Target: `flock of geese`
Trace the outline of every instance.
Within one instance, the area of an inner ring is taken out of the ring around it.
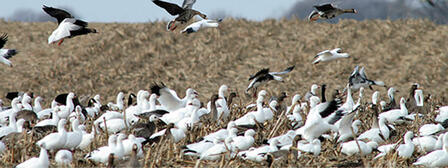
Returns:
[[[433,123],[422,125],[416,133],[410,130],[403,135],[397,135],[396,126],[409,125],[422,120],[428,112],[423,107],[427,101],[419,84],[412,84],[408,97],[401,97],[397,104],[395,88],[386,86],[384,82],[368,79],[364,67],[355,66],[343,91],[334,90],[328,98],[325,93],[327,86],[314,84],[304,97],[298,94],[294,95],[290,104],[286,100],[289,96],[284,92],[279,95],[272,95],[269,99],[267,90],[257,90],[264,84],[270,81],[284,82],[281,76],[292,72],[295,66],[290,66],[280,72],[271,72],[267,67],[248,77],[250,82],[244,93],[252,91],[255,102],[244,107],[232,100],[239,94],[231,91],[227,85],[221,85],[218,90],[205,105],[198,99],[199,94],[194,88],[187,88],[183,98],[163,83],[154,83],[149,90],[139,90],[136,95],[132,93],[127,96],[122,92],[118,93],[116,102],[101,103],[100,94],[89,99],[87,105],[81,103],[76,94],[71,92],[58,95],[51,101],[51,107],[45,108],[41,105],[43,98],[28,92],[11,92],[5,97],[11,101],[9,108],[0,99],[0,155],[12,157],[11,163],[19,168],[24,167],[33,167],[42,168],[49,167],[51,158],[60,166],[75,166],[74,153],[81,153],[88,162],[93,165],[140,167],[148,164],[139,161],[150,153],[144,147],[162,143],[176,144],[196,134],[203,127],[213,125],[222,129],[209,130],[207,134],[184,146],[178,146],[180,154],[197,159],[196,166],[200,166],[202,161],[236,158],[258,162],[267,162],[270,167],[275,160],[292,155],[295,159],[299,159],[304,155],[320,156],[324,143],[333,143],[337,148],[333,150],[349,156],[356,155],[376,155],[374,159],[379,159],[394,154],[403,158],[410,158],[418,152],[421,156],[412,164],[433,167],[448,166],[448,134],[444,131],[448,124],[448,106],[428,110],[437,112],[436,118],[432,119]],[[181,33],[192,33],[206,27],[217,27],[222,20],[208,20],[206,15],[191,8],[196,0],[185,0],[182,6],[158,0],[152,0],[154,4],[164,9],[170,14],[178,16],[167,24],[167,29],[173,31],[180,25],[187,23],[197,14],[204,19],[185,27]],[[58,21],[58,26],[47,40],[49,44],[56,43],[61,46],[64,39],[97,32],[96,28],[88,28],[88,23],[74,18],[71,14],[61,9],[43,6],[43,10]],[[309,16],[309,20],[330,19],[344,13],[358,13],[353,9],[339,9],[330,4],[319,5]],[[24,160],[24,155],[16,157],[18,141],[23,139],[33,143],[28,148],[40,149],[40,155],[19,163],[18,160]],[[319,52],[312,63],[316,64],[343,58],[349,58],[349,53],[342,53],[340,48]],[[375,91],[369,101],[364,96],[364,88],[375,89],[371,86],[377,86],[389,88],[387,92],[388,101],[380,101],[380,91]],[[13,49],[0,49],[0,61],[12,67],[10,58],[18,52]],[[360,128],[365,122],[358,116],[368,112],[373,123],[369,130],[362,132]],[[91,150],[99,136],[106,136],[107,145]],[[0,48],[4,46],[9,36],[5,34],[0,37]],[[244,109],[245,113],[239,116],[234,113],[238,107]],[[392,136],[404,136],[397,142],[389,142]],[[265,125],[273,125],[272,130],[264,130]],[[360,93],[356,102],[354,98],[353,92]],[[281,134],[278,130],[288,130]]]

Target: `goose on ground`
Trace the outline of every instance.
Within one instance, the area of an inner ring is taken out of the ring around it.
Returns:
[[[417,83],[413,83],[409,91],[409,94],[406,100],[406,107],[408,107],[409,111],[414,111],[417,106],[417,101],[416,90],[419,89],[419,84]]]
[[[166,2],[158,0],[152,0],[153,3],[160,7],[164,9],[170,14],[174,16],[178,15],[177,16],[174,20],[172,20],[168,23],[167,28],[168,30],[173,31],[177,28],[177,23],[184,24],[191,20],[195,15],[198,15],[204,19],[208,19],[206,15],[196,10],[192,9],[193,4],[197,1],[195,0],[184,0],[182,6],[182,7],[176,4]]]
[[[16,168],[28,168],[32,167],[37,168],[46,168],[50,166],[50,164],[47,151],[45,147],[45,145],[39,145],[40,147],[40,154],[38,158],[36,157],[31,158],[23,162],[16,166]]]
[[[167,111],[172,112],[179,109],[184,107],[187,105],[187,101],[194,98],[198,97],[198,93],[193,89],[189,88],[186,91],[186,95],[184,98],[180,99],[177,95],[175,91],[168,88],[162,83],[160,84],[162,85],[154,84],[151,87],[151,93],[157,94],[159,103],[164,107]]]
[[[311,87],[310,91],[308,91],[305,95],[305,97],[304,97],[306,101],[310,101],[310,98],[313,96],[317,96],[317,89],[321,87],[320,86],[316,84],[313,84]]]
[[[413,140],[414,145],[418,147],[419,150],[425,153],[440,149],[442,148],[443,138],[444,134],[440,134],[438,137],[430,136],[415,137]]]
[[[267,141],[269,143],[275,140],[279,141],[278,142],[278,146],[284,146],[292,144],[294,139],[296,136],[296,134],[294,130],[290,130],[285,133],[285,134],[277,136],[272,138]]]
[[[54,109],[55,108],[59,105],[58,104],[54,99],[51,103],[51,104],[50,108],[42,109],[41,111],[37,112],[36,113],[39,120],[41,120],[49,118],[52,116],[52,112]]]
[[[46,136],[37,142],[35,143],[39,146],[43,146],[45,149],[50,150],[57,150],[63,148],[66,142],[67,138],[67,133],[64,127],[66,123],[66,121],[65,119],[61,119],[58,123],[58,132],[56,133],[52,133]]]
[[[34,126],[38,127],[50,125],[57,126],[57,122],[58,123],[60,119],[58,113],[60,111],[60,107],[56,107],[53,109],[52,110],[51,115],[52,113],[51,119],[46,119],[39,122]]]
[[[60,166],[69,166],[71,163],[73,159],[72,153],[70,151],[66,150],[60,150],[56,153],[55,158],[55,160],[59,167]]]
[[[200,101],[197,99],[191,99],[187,101],[187,105],[184,107],[176,110],[167,114],[166,114],[159,118],[165,123],[167,124],[172,123],[176,123],[184,119],[189,115],[186,114],[191,114],[192,112],[197,111],[200,107]]]
[[[6,43],[8,40],[8,35],[6,34],[2,34],[4,35],[0,36],[0,62],[1,62],[11,67],[13,67],[13,65],[9,59],[13,57],[13,56],[17,54],[17,51],[14,49],[5,49],[3,48]]]
[[[381,117],[382,118],[379,118],[378,124],[374,123],[374,124],[371,129],[370,129],[366,131],[360,135],[358,137],[359,140],[366,139],[370,141],[374,141],[378,143],[381,143],[385,141],[389,138],[390,132],[390,131],[387,125],[386,124],[387,120],[386,119]]]
[[[142,147],[142,143],[146,140],[145,138],[137,137],[134,136],[136,135],[130,134],[126,140],[123,140],[124,154],[126,156],[132,155],[131,154],[133,149],[134,144],[135,145],[137,146],[137,156],[142,157],[143,155]]]
[[[297,149],[302,152],[311,153],[315,156],[318,156],[320,154],[321,150],[321,141],[318,139],[314,139],[311,143],[307,142],[305,142],[305,143],[301,141],[297,142]],[[299,155],[300,157],[300,152]]]
[[[123,110],[124,106],[124,94],[123,92],[119,92],[116,99],[116,103],[109,102],[107,105],[110,109],[111,107],[111,110]]]
[[[357,65],[352,73],[349,78],[349,86],[355,91],[359,90],[362,87],[366,88],[368,87],[373,90],[372,85],[374,85],[386,87],[385,83],[382,81],[376,81],[368,79],[365,73],[365,70],[363,66],[359,71],[359,66]]]
[[[214,139],[223,140],[229,135],[229,131],[233,128],[235,128],[236,125],[234,121],[230,121],[225,129],[221,129],[215,132],[209,134],[203,137],[204,140],[208,141],[213,142]]]
[[[408,115],[408,111],[405,104],[405,98],[402,97],[400,100],[400,109],[393,109],[382,113],[377,117],[381,118],[385,118],[388,122],[389,123],[393,123],[402,118]]]
[[[287,115],[287,117],[290,122],[290,124],[293,129],[296,129],[304,124],[303,121],[302,117],[300,113],[302,110],[301,104],[297,103],[293,108],[292,113],[293,114]],[[292,99],[295,100],[295,97]],[[289,111],[288,109],[287,111]]]
[[[59,106],[61,110],[57,113],[59,117],[59,118],[63,118],[65,119],[74,111],[75,107],[74,98],[75,98],[75,94],[71,92],[66,96],[66,98],[65,105],[63,105]]]
[[[391,144],[379,146],[378,149],[381,153],[376,156],[375,159],[385,156],[386,154],[390,152],[394,149],[396,148],[397,153],[398,151],[398,156],[405,158],[408,158],[412,156],[415,147],[413,141],[412,143],[412,138],[414,135],[412,131],[408,131],[404,136],[404,144],[400,144],[397,149],[396,146],[398,144]]]
[[[419,132],[420,136],[424,136],[433,135],[443,130],[445,130],[445,128],[440,124],[426,124],[424,125],[419,128]]]
[[[274,140],[268,145],[263,146],[256,148],[251,148],[248,150],[238,153],[238,156],[244,159],[245,160],[250,160],[254,161],[259,162],[266,160],[265,156],[266,154],[271,152],[275,152],[279,150],[277,145],[279,144],[278,140]]]
[[[270,73],[269,68],[265,68],[259,71],[255,74],[250,76],[249,81],[251,81],[249,85],[245,91],[247,94],[250,89],[255,89],[254,93],[257,93],[257,88],[264,83],[268,82],[269,81],[274,80],[278,81],[283,82],[283,78],[277,75],[282,75],[291,72],[294,68],[296,66],[290,66],[283,71],[281,72],[271,72]]]
[[[355,140],[353,140],[348,142],[342,143],[341,148],[341,152],[349,156],[351,156],[355,154],[360,154],[358,146]],[[366,143],[362,141],[358,140],[358,143],[360,148],[362,152],[362,156],[364,156],[369,154],[375,149],[378,147],[378,143],[374,141],[369,141],[371,142]]]
[[[107,163],[108,159],[110,153],[114,153],[116,148],[117,135],[113,134],[114,135],[110,135],[108,139],[108,145],[106,146],[101,147],[91,152],[85,156],[86,159],[91,160],[95,162]]]
[[[337,48],[330,50],[326,50],[319,53],[314,57],[316,59],[311,63],[313,64],[317,64],[321,62],[326,62],[342,58],[348,58],[349,56],[349,54],[347,53],[342,53],[341,50],[343,49],[339,48]]]
[[[213,20],[208,19],[204,19],[193,23],[189,25],[184,29],[180,32],[188,34],[196,32],[200,30],[200,29],[209,28],[215,28],[219,26],[219,24],[222,20],[223,19]]]
[[[173,123],[171,123],[167,125],[167,128],[155,133],[150,136],[149,141],[152,142],[156,142],[160,141],[161,137],[166,135],[170,138],[172,138],[175,143],[179,142],[181,140],[186,137],[186,135],[184,131],[178,128],[177,129]],[[166,131],[169,130],[168,132]]]
[[[88,24],[87,22],[80,20],[74,18],[71,14],[64,10],[46,6],[44,4],[43,9],[44,11],[51,16],[57,19],[58,22],[58,26],[56,30],[54,30],[48,39],[48,43],[50,44],[58,42],[58,45],[61,45],[65,38],[71,38],[76,36],[83,35],[91,33],[97,33],[97,31],[96,30],[91,28],[87,28]]]
[[[6,124],[8,121],[8,117],[10,117],[10,115],[14,113],[14,117],[17,115],[15,114],[21,110],[21,108],[18,104],[20,101],[21,97],[17,97],[13,99],[11,103],[11,109],[5,110],[0,113],[0,124]]]
[[[427,154],[419,158],[418,159],[413,165],[420,165],[428,167],[444,167],[448,166],[448,134],[445,134],[443,138],[443,147],[441,150],[437,150]]]
[[[80,143],[80,144],[76,147],[82,150],[86,150],[90,145],[90,144],[93,140],[95,136],[95,132],[93,127],[92,126],[92,131],[89,133],[87,133],[85,129],[86,129],[84,125],[79,125],[79,127],[77,127],[81,130],[82,134],[82,139]]]
[[[230,137],[227,137],[224,142],[225,143],[221,143],[215,144],[207,150],[200,155],[200,160],[218,160],[220,157],[221,159],[221,154],[225,153],[228,151],[230,151],[231,144],[233,141],[234,140]]]
[[[17,130],[16,113],[11,113],[9,116],[9,122],[8,126],[6,126],[0,127],[0,138],[5,136],[9,134],[17,131]]]
[[[254,136],[256,132],[254,130],[250,129],[244,133],[244,136],[241,136],[233,137],[233,141],[230,146],[232,147],[234,151],[243,151],[249,149],[254,144],[255,140],[254,141]]]
[[[434,111],[437,112],[438,115],[436,116],[435,121],[441,123],[442,123],[446,120],[448,119],[448,106],[444,106],[440,107],[437,107],[439,108]]]
[[[355,13],[356,15],[357,11],[354,9],[341,9],[336,7],[332,4],[328,3],[329,4],[317,5],[313,7],[317,10],[315,10],[314,9],[308,17],[308,19],[311,21],[315,21],[321,19],[331,19],[342,14],[347,13]]]
[[[206,140],[191,144],[186,145],[183,149],[182,151],[184,155],[191,156],[196,156],[198,157],[203,153],[215,145],[220,143],[220,140],[216,139],[213,139],[213,141],[206,141]]]
[[[34,103],[32,104],[34,104],[32,109],[33,109],[34,112],[37,113],[43,110],[42,109],[41,103],[43,99],[43,98],[39,96],[38,96],[34,99]]]
[[[340,142],[344,142],[350,139],[351,138],[353,138],[353,135],[354,132],[355,136],[358,132],[360,124],[361,126],[361,122],[362,121],[358,120],[353,121],[354,115],[357,113],[353,112],[349,114],[346,114],[340,121],[338,128],[338,136],[339,136],[337,140],[338,144]],[[353,133],[352,134],[352,129],[353,131]]]
[[[387,111],[393,109],[399,108],[399,106],[397,106],[395,99],[395,95],[394,97],[395,92],[399,92],[399,91],[392,87],[388,89],[388,95],[387,93],[389,100],[389,102],[388,102],[383,110],[383,111]]]
[[[79,128],[79,121],[78,119],[74,119],[71,124],[72,124],[72,131],[74,132],[67,132],[67,138],[64,147],[65,149],[69,149],[73,150],[81,143],[83,138],[83,134],[81,130]]]

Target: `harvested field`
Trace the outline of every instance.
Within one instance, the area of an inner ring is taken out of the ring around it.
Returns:
[[[244,95],[244,91],[249,83],[246,78],[262,68],[269,68],[273,71],[279,71],[291,65],[296,65],[295,69],[284,77],[285,83],[272,82],[259,88],[269,91],[268,97],[286,91],[290,96],[298,93],[303,96],[309,89],[312,84],[327,84],[329,89],[343,89],[355,65],[365,66],[369,79],[382,80],[389,86],[401,90],[396,97],[407,97],[411,84],[416,82],[423,86],[424,95],[431,94],[432,98],[421,111],[425,116],[416,122],[399,126],[397,134],[389,139],[387,143],[399,142],[407,128],[417,133],[419,126],[431,122],[435,115],[434,110],[437,105],[447,105],[448,87],[448,26],[435,24],[425,20],[401,20],[393,21],[371,20],[367,21],[341,20],[338,24],[312,23],[300,20],[268,20],[261,22],[228,19],[223,21],[218,29],[208,29],[189,35],[167,32],[165,22],[137,24],[107,23],[93,23],[89,26],[97,29],[99,33],[66,40],[61,46],[47,44],[47,39],[57,23],[25,23],[0,21],[0,30],[10,36],[5,48],[15,48],[20,52],[12,60],[14,68],[3,65],[0,74],[4,79],[0,81],[0,92],[3,96],[10,91],[31,91],[44,98],[44,104],[47,108],[55,95],[67,92],[75,92],[85,102],[88,98],[100,93],[103,104],[114,100],[119,91],[136,93],[140,89],[149,90],[149,86],[154,82],[163,82],[170,88],[176,90],[182,98],[185,94],[185,90],[190,87],[198,91],[201,102],[207,102],[212,94],[216,93],[220,85],[225,84],[239,94],[238,106],[232,109],[232,118],[237,118],[247,112],[242,106],[256,102],[251,97]],[[392,155],[378,161],[371,160],[377,153],[364,157],[356,156],[348,157],[340,153],[335,144],[327,141],[322,144],[322,153],[317,157],[305,153],[300,160],[282,158],[274,162],[274,167],[299,166],[322,167],[351,167],[355,166],[376,167],[409,167],[422,154],[416,151],[411,159],[398,158]],[[180,147],[222,127],[213,124],[199,129],[189,137],[173,145],[147,145],[144,151],[150,151],[147,163],[160,167],[172,166],[193,167],[196,162],[195,158],[181,156]],[[39,149],[34,142],[19,143],[15,148],[21,152],[21,157],[12,159],[10,154],[3,154],[1,166],[11,167],[29,158],[39,156]],[[324,50],[338,47],[349,54],[351,58],[311,65],[314,55]],[[250,166],[259,167],[267,164],[236,159],[221,161],[201,161],[201,167],[246,167]],[[366,88],[362,113],[355,118],[362,120],[361,131],[369,129],[371,113],[366,108],[373,92]],[[75,151],[75,167],[94,167],[85,161],[84,156],[88,151]],[[275,119],[264,124],[265,131],[257,132],[258,139],[262,139],[274,127]],[[99,147],[108,142],[104,135],[99,135],[93,146]],[[381,99],[386,100],[387,88],[373,87],[381,93]],[[288,129],[282,126],[276,135],[284,134]],[[290,97],[286,102],[290,105]],[[260,141],[254,146],[260,146]],[[54,160],[50,159],[54,167]],[[174,152],[161,152],[169,150]]]

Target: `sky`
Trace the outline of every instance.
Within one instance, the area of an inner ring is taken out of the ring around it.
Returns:
[[[44,4],[48,6],[55,7],[69,8],[75,12],[80,18],[90,22],[144,22],[160,20],[169,20],[173,17],[167,13],[164,9],[158,7],[149,0],[1,0],[0,11],[0,18],[6,19],[19,9],[28,9],[37,12],[43,12],[41,8]],[[236,17],[241,17],[253,20],[260,21],[269,18],[280,18],[299,0],[197,0],[193,8],[202,12],[210,16],[217,13],[223,13]],[[165,0],[167,1],[181,5],[184,0]]]

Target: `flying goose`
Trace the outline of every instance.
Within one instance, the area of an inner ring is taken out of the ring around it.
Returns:
[[[175,19],[169,22],[167,26],[167,29],[171,31],[175,30],[177,28],[176,23],[179,22],[182,24],[184,24],[190,20],[196,15],[198,15],[204,19],[208,19],[206,15],[200,12],[193,9],[192,8],[193,4],[197,1],[195,0],[184,0],[182,7],[181,7],[176,4],[166,2],[158,0],[152,0],[153,3],[160,7],[165,9],[169,14],[174,15],[172,16],[178,15]]]
[[[16,54],[17,54],[17,51],[14,49],[3,49],[3,48],[5,44],[8,40],[8,36],[6,33],[1,36],[0,37],[0,62],[1,62],[11,67],[13,67],[13,65],[9,59],[10,58]]]
[[[257,87],[264,83],[268,82],[269,81],[274,80],[283,82],[283,78],[276,75],[282,75],[291,72],[294,68],[296,66],[290,66],[283,71],[281,72],[269,72],[269,68],[265,68],[259,71],[254,75],[251,75],[249,79],[249,81],[252,80],[245,92],[248,93],[249,90],[253,88],[255,88],[254,94],[255,93],[257,93]]]
[[[57,19],[58,23],[58,26],[56,30],[54,30],[48,39],[48,43],[51,44],[57,42],[58,42],[58,45],[61,45],[65,38],[71,38],[80,35],[84,35],[90,33],[97,33],[96,29],[88,28],[87,29],[88,24],[87,22],[80,20],[74,18],[71,14],[64,10],[46,6],[44,4],[43,9],[44,11],[51,16]]]
[[[370,86],[373,85],[374,85],[386,87],[385,83],[382,81],[374,81],[367,78],[365,72],[364,67],[360,67],[362,68],[359,70],[359,66],[357,65],[352,73],[349,78],[349,86],[350,86],[352,90],[356,91],[363,87],[365,88],[368,87],[373,90],[374,89]]]
[[[356,15],[357,11],[354,9],[343,9],[337,8],[331,4],[330,3],[328,4],[319,5],[313,6],[317,9],[312,11],[308,18],[311,21],[315,21],[319,19],[331,19],[339,15],[346,13],[355,13]]]
[[[219,24],[222,20],[223,19],[214,20],[204,19],[199,21],[198,21],[191,24],[181,31],[181,33],[184,33],[188,34],[193,33],[199,31],[199,29],[204,28],[215,28],[219,26]]]
[[[318,64],[320,62],[326,62],[334,60],[341,58],[348,58],[349,56],[349,54],[347,53],[342,53],[341,48],[337,48],[330,50],[326,50],[319,53],[314,57],[316,59],[311,63],[314,64]]]

